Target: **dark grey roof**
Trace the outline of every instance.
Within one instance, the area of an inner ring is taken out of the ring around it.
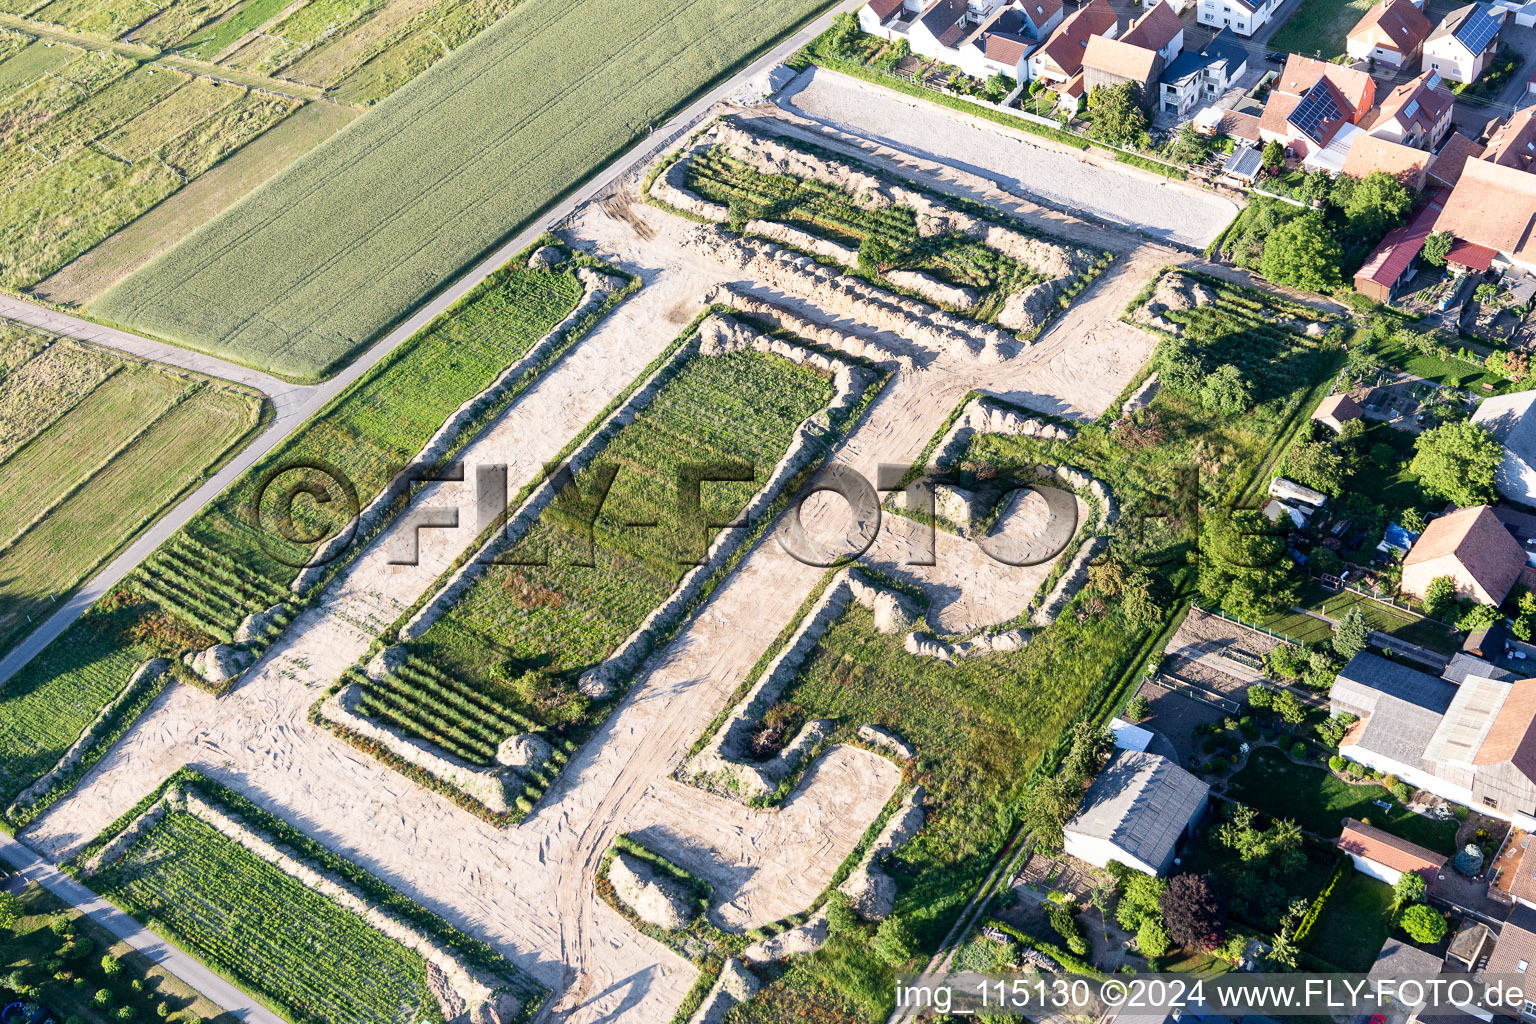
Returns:
[[[1356,747],[1377,753],[1409,766],[1421,767],[1426,750],[1444,718],[1444,713],[1420,706],[1387,694],[1381,694],[1356,740]]]
[[[1076,816],[1066,825],[1066,831],[1107,840],[1144,863],[1158,866],[1168,861],[1178,840],[1202,808],[1210,787],[1165,757],[1145,752],[1121,749],[1117,751],[1089,789]]]
[[[1338,675],[1334,688],[1343,682],[1347,688],[1363,688],[1392,696],[1401,701],[1441,714],[1446,711],[1455,693],[1455,687],[1444,680],[1374,654],[1363,652],[1354,656]]]
[[[920,14],[920,21],[939,41],[942,45],[951,46],[964,34],[964,25],[960,23],[967,11],[967,0],[936,0],[928,10]]]
[[[1509,681],[1519,678],[1517,674],[1466,653],[1458,652],[1449,662],[1443,674],[1446,680],[1459,684],[1464,682],[1469,676],[1478,676],[1501,681]]]
[[[1373,975],[1396,976],[1432,977],[1440,973],[1443,962],[1442,958],[1432,953],[1426,952],[1396,938],[1388,938],[1369,973]]]

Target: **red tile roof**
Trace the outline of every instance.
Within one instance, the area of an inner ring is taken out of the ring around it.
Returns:
[[[1183,31],[1182,21],[1169,5],[1162,0],[1158,0],[1143,16],[1132,24],[1123,37],[1125,42],[1155,50],[1162,50]]]
[[[1402,562],[1405,571],[1417,565],[1442,559],[1453,561],[1498,603],[1507,595],[1527,561],[1522,545],[1511,536],[1489,506],[1481,505],[1461,509],[1431,521]],[[1444,229],[1442,212],[1439,227]]]
[[[1357,282],[1362,280],[1372,282],[1384,288],[1390,288],[1409,267],[1422,249],[1426,238],[1433,230],[1442,208],[1438,201],[1443,197],[1437,192],[1407,224],[1392,229],[1367,259],[1355,276]]]
[[[1372,45],[1409,55],[1420,49],[1432,30],[1433,25],[1410,0],[1381,0],[1348,32],[1348,38],[1366,37]]]
[[[1407,134],[1409,129],[1416,127],[1422,132],[1428,132],[1452,107],[1454,98],[1450,92],[1442,87],[1437,73],[1429,71],[1393,90],[1382,100],[1371,126],[1374,129],[1391,120],[1396,120]],[[1431,88],[1430,83],[1432,78],[1437,84]]]
[[[1453,187],[1458,182],[1467,160],[1482,156],[1483,147],[1459,132],[1454,132],[1428,164],[1428,177],[1441,184]]]
[[[1466,161],[1459,180],[1439,219],[1438,230],[1451,232],[1459,239],[1536,262],[1536,245],[1532,238],[1532,223],[1536,216],[1536,174],[1480,159]]]
[[[1486,272],[1498,254],[1496,250],[1483,246],[1458,240],[1454,242],[1446,257],[1448,262],[1475,272]]]
[[[1343,173],[1362,178],[1375,171],[1386,171],[1412,190],[1419,191],[1423,188],[1429,156],[1427,152],[1360,132],[1353,138],[1342,169]]]
[[[1347,818],[1337,844],[1342,851],[1359,856],[1400,872],[1420,872],[1429,880],[1444,867],[1447,857],[1359,821]]]
[[[1287,119],[1305,94],[1321,80],[1325,79],[1333,86],[1332,90],[1343,102],[1342,110],[1350,122],[1358,122],[1374,103],[1375,85],[1370,76],[1364,72],[1296,55],[1291,55],[1269,95],[1261,120],[1261,129],[1276,135],[1293,137],[1293,130],[1287,125]]]
[[[1525,171],[1532,171],[1536,156],[1536,107],[1527,107],[1515,113],[1490,136],[1483,158],[1503,166],[1513,167]]]
[[[1076,11],[1058,26],[1044,46],[1044,53],[1067,75],[1074,75],[1080,70],[1088,38],[1106,33],[1118,24],[1117,16],[1107,0],[1091,0],[1088,4]]]

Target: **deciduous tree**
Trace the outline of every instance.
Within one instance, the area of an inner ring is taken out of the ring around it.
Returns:
[[[1448,422],[1422,434],[1415,442],[1416,453],[1409,468],[1420,478],[1420,485],[1427,493],[1465,507],[1488,503],[1495,498],[1494,476],[1503,458],[1502,447],[1486,428],[1469,420]]]
[[[1320,211],[1310,211],[1285,223],[1267,239],[1260,265],[1261,273],[1267,278],[1279,284],[1312,291],[1330,291],[1342,285],[1339,267],[1343,251]]]
[[[1221,914],[1221,906],[1209,878],[1203,875],[1181,874],[1171,879],[1160,901],[1160,905],[1170,938],[1179,945],[1195,950],[1208,952],[1220,945],[1226,936]]]

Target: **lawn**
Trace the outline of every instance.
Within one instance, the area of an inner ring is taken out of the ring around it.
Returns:
[[[1229,780],[1228,795],[1272,816],[1290,818],[1304,829],[1327,839],[1338,837],[1345,817],[1366,820],[1395,835],[1444,854],[1454,854],[1457,822],[1437,820],[1405,810],[1384,787],[1373,784],[1354,785],[1341,781],[1325,768],[1295,764],[1274,748],[1261,748],[1253,753],[1246,766]],[[1392,804],[1389,810],[1376,805],[1377,799]]]
[[[1391,448],[1396,461],[1386,468],[1373,464],[1369,471],[1358,473],[1351,478],[1350,489],[1381,505],[1394,517],[1410,507],[1422,511],[1433,506],[1433,502],[1424,493],[1419,484],[1419,478],[1408,467],[1415,454],[1415,435],[1383,423],[1370,423],[1363,436],[1364,449],[1369,452],[1374,446],[1384,444]]]
[[[1304,611],[1310,611],[1336,620],[1352,607],[1360,607],[1371,629],[1389,634],[1402,640],[1444,654],[1451,654],[1460,649],[1458,637],[1441,624],[1386,605],[1351,590],[1331,591],[1315,580],[1309,579],[1303,587],[1298,605],[1303,611],[1290,611],[1266,617],[1256,624],[1301,643],[1327,643],[1332,637],[1332,624]]]
[[[1306,952],[1343,972],[1368,973],[1390,933],[1392,887],[1357,871],[1346,869],[1347,873],[1329,898],[1306,943]]]
[[[423,955],[373,926],[363,915],[259,856],[191,811],[173,807],[136,837],[124,853],[85,878],[92,887],[142,921],[150,921],[189,952],[255,994],[295,1024],[440,1024],[444,1019]],[[259,838],[267,840],[332,881],[350,888],[365,904],[403,920],[490,985],[511,988],[526,1004],[507,1024],[521,1024],[538,1009],[536,986],[498,955],[347,861],[221,786],[186,770],[173,777]],[[128,824],[131,818],[117,821],[88,851]]]
[[[154,1019],[163,1004],[174,1022],[216,1021],[233,1024],[234,1018],[224,1016],[222,1009],[74,910],[37,884],[29,883],[19,892],[22,915],[11,929],[0,933],[0,976],[19,971],[26,983],[39,986],[38,1000],[53,1009],[64,1020],[76,1019],[87,1024],[120,1024],[112,1015],[124,1006],[133,1010],[139,1020]],[[71,977],[59,980],[43,965],[59,955]],[[110,978],[102,968],[103,955],[115,956],[122,967]],[[101,989],[107,991],[112,999],[104,1008],[92,1005],[92,997]]]
[[[1373,7],[1372,0],[1308,0],[1274,33],[1268,44],[1269,48],[1293,52],[1327,61],[1345,53],[1347,32]]]
[[[1517,385],[1501,374],[1487,370],[1479,364],[1452,357],[1443,359],[1437,356],[1412,350],[1394,338],[1372,342],[1371,348],[1387,366],[1436,383],[1460,388],[1478,395],[1503,394],[1517,389]],[[1484,384],[1492,385],[1492,391],[1481,390]],[[1357,341],[1367,336],[1362,330],[1357,336]]]
[[[799,0],[766,8],[740,0],[693,0],[683,3],[583,0],[565,5],[521,5],[243,201],[93,302],[93,314],[175,342],[294,378],[312,380],[333,374],[377,336],[499,241],[517,232],[598,167],[695,96],[826,5],[824,0]]]
[[[157,518],[176,499],[198,483],[258,426],[262,404],[256,396],[148,365],[130,362],[61,340],[29,359],[0,381],[0,429],[13,441],[0,465],[0,653],[5,652],[93,572]],[[19,342],[25,346],[38,337],[32,334]]]

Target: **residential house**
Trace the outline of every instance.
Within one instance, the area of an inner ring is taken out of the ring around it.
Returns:
[[[1437,223],[1436,230],[1452,233],[1461,244],[1454,246],[1447,261],[1465,269],[1481,273],[1492,267],[1516,267],[1528,271],[1536,271],[1536,238],[1532,238],[1532,225],[1536,215],[1536,174],[1483,159],[1468,159]]]
[[[1200,0],[1197,19],[1200,24],[1216,28],[1229,28],[1239,36],[1250,37],[1267,23],[1277,8],[1281,6],[1282,0]]]
[[[1169,759],[1156,754],[1122,748],[1115,753],[1085,795],[1078,812],[1063,829],[1065,852],[1100,868],[1114,860],[1148,874],[1161,875],[1171,867],[1178,839],[1193,830],[1205,811],[1210,787]]]
[[[1172,7],[1163,0],[1158,0],[1139,18],[1133,21],[1121,38],[1127,43],[1157,51],[1166,63],[1175,60],[1183,50],[1184,32],[1183,23]]]
[[[1082,61],[1083,86],[1090,94],[1094,88],[1111,88],[1130,81],[1135,86],[1138,103],[1147,108],[1155,101],[1154,88],[1164,66],[1164,58],[1158,51],[1106,36],[1099,35],[1088,38]]]
[[[1503,166],[1529,172],[1536,171],[1536,133],[1536,107],[1528,107],[1516,112],[1490,135],[1481,159]]]
[[[1367,258],[1354,277],[1354,285],[1357,291],[1379,302],[1390,302],[1395,288],[1408,278],[1429,234],[1433,232],[1442,209],[1443,194],[1436,189],[1407,224],[1392,229]],[[1351,170],[1346,162],[1346,173]]]
[[[1260,133],[1264,142],[1279,140],[1297,156],[1305,157],[1330,145],[1345,126],[1351,126],[1347,136],[1353,136],[1356,126],[1375,103],[1375,82],[1366,72],[1295,55],[1291,55],[1267,98],[1260,124]]]
[[[1496,606],[1502,602],[1518,579],[1526,562],[1524,548],[1505,528],[1488,505],[1460,509],[1430,522],[1403,562],[1400,589],[1409,596],[1423,600],[1432,580],[1447,575],[1456,581],[1458,595]]]
[[[1416,149],[1435,150],[1450,128],[1454,98],[1436,72],[1429,71],[1393,90],[1384,98],[1372,117],[1361,124],[1372,136]]]
[[[1531,973],[1532,964],[1536,964],[1536,910],[1522,901],[1512,910],[1500,929],[1498,939],[1484,969],[1484,974],[1519,975]],[[1525,1011],[1528,1016],[1536,1014],[1536,1001],[1526,1003]]]
[[[1433,29],[1432,24],[1411,0],[1381,0],[1348,32],[1346,48],[1348,56],[1355,60],[1371,60],[1398,68],[1413,66],[1420,58],[1423,45]]]
[[[1160,85],[1160,107],[1165,112],[1187,115],[1194,107],[1212,104],[1235,83],[1247,69],[1247,54],[1230,29],[1224,28],[1199,52],[1189,51],[1182,52],[1168,64],[1163,73]]]
[[[1028,78],[1054,86],[1066,86],[1081,74],[1084,54],[1090,38],[1101,35],[1113,38],[1118,34],[1118,19],[1108,0],[1091,0],[1058,25],[1043,45],[1033,52],[1028,59]],[[1080,81],[1077,95],[1082,92]]]
[[[1525,391],[1512,394],[1484,399],[1472,416],[1472,421],[1487,429],[1503,446],[1503,460],[1495,473],[1495,484],[1501,494],[1508,499],[1530,506],[1536,506],[1536,414],[1531,410],[1536,399],[1536,391]]]
[[[1511,673],[1468,658],[1481,674],[1466,673],[1457,684],[1369,653],[1357,654],[1339,674],[1329,694],[1332,712],[1354,714],[1359,718],[1343,739],[1339,751],[1347,758],[1400,777],[1405,783],[1513,822],[1522,829],[1536,828],[1536,679],[1516,679]]]
[[[1361,418],[1364,413],[1358,403],[1346,392],[1341,392],[1325,397],[1312,414],[1312,420],[1328,427],[1336,433],[1341,433],[1344,423]]]
[[[1497,47],[1498,21],[1478,4],[1469,4],[1453,11],[1445,17],[1424,42],[1421,63],[1422,70],[1433,70],[1446,80],[1462,83],[1475,81],[1483,72]]]
[[[1440,149],[1432,156],[1427,169],[1428,182],[1452,188],[1457,184],[1467,161],[1482,156],[1483,146],[1459,132],[1453,132]]]
[[[1336,842],[1337,847],[1349,856],[1361,874],[1393,885],[1405,873],[1417,873],[1428,883],[1434,881],[1447,862],[1445,856],[1352,818],[1346,818],[1340,837]]]
[[[1027,58],[1063,20],[1062,0],[935,0],[920,7],[912,0],[871,0],[859,10],[860,27],[867,33],[888,39],[906,38],[913,53],[956,66],[972,77],[984,80],[999,72],[1020,81],[1027,79]]]
[[[1340,172],[1359,178],[1378,171],[1387,173],[1414,191],[1422,191],[1425,185],[1430,154],[1424,150],[1412,148],[1362,131],[1354,131],[1348,140],[1348,146]]]

